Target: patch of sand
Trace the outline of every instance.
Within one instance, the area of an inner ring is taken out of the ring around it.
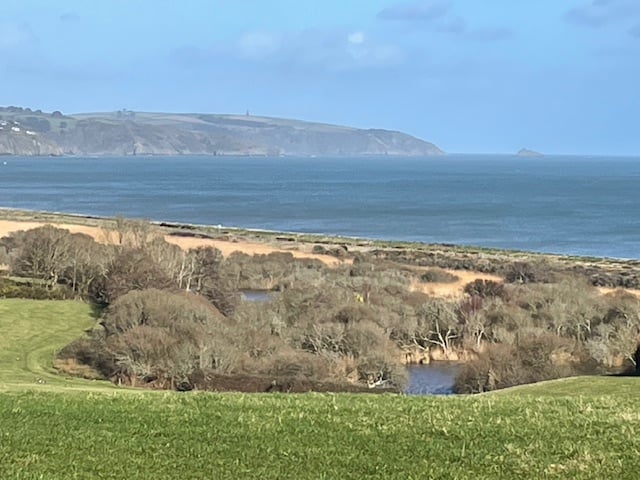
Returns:
[[[459,281],[448,283],[427,283],[416,281],[412,283],[411,290],[424,293],[428,295],[454,299],[458,299],[464,295],[464,287],[469,283],[478,279],[491,280],[499,283],[503,283],[504,279],[498,276],[471,271],[451,270],[445,270],[458,277]],[[612,294],[616,292],[625,292],[640,298],[640,290],[634,289],[630,289],[603,287],[597,287],[598,292],[603,295]]]
[[[598,291],[603,295],[613,294],[617,292],[623,292],[628,293],[637,297],[640,298],[640,290],[634,289],[615,288],[607,287],[598,287]]]
[[[236,241],[208,239],[204,238],[180,237],[165,234],[165,240],[186,250],[194,248],[211,246],[220,250],[225,257],[234,252],[240,252],[250,255],[260,254],[264,255],[276,252],[285,253],[291,253],[295,258],[319,260],[330,266],[337,266],[344,262],[330,255],[315,254],[306,251],[280,247],[262,243],[246,241],[241,239]],[[114,237],[109,232],[100,227],[64,223],[0,220],[0,238],[17,231],[34,229],[48,224],[68,230],[72,233],[82,233],[90,236],[100,243],[107,243]]]
[[[184,249],[190,249],[205,246],[211,246],[220,250],[225,257],[235,252],[241,252],[250,255],[265,255],[276,252],[283,253],[291,253],[295,258],[304,259],[314,259],[319,260],[330,266],[337,266],[344,262],[330,255],[324,255],[298,250],[276,247],[266,244],[241,240],[234,241],[187,237],[179,237],[166,235],[165,240]]]
[[[456,299],[464,296],[464,287],[469,283],[479,279],[489,280],[502,283],[503,279],[499,276],[478,272],[462,270],[445,270],[449,273],[458,277],[458,281],[446,283],[439,283],[435,282],[431,283],[415,281],[412,285],[412,290],[424,293],[428,295]]]
[[[98,241],[104,242],[104,232],[101,228],[83,225],[65,224],[60,224],[48,222],[16,221],[0,220],[0,238],[21,230],[29,230],[43,226],[48,224],[53,225],[59,228],[67,229],[72,233],[81,233],[89,235]]]

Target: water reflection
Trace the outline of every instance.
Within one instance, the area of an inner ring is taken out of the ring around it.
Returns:
[[[240,292],[243,300],[251,302],[268,302],[272,300],[275,293],[271,291],[259,290],[245,290]]]
[[[411,395],[446,395],[453,394],[453,388],[455,377],[460,369],[460,365],[455,363],[447,362],[436,362],[426,365],[412,365],[408,367],[409,379],[409,383],[404,392]]]

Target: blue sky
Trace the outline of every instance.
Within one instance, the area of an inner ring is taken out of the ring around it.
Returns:
[[[244,113],[286,117],[351,125],[401,130],[434,142],[449,152],[513,152],[524,146],[550,153],[640,155],[640,0],[414,0],[193,0],[1,0],[0,5],[0,105],[16,105],[67,112],[108,111],[120,109],[185,112]]]

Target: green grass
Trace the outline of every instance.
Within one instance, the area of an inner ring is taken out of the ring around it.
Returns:
[[[97,384],[99,388],[114,388],[107,382],[93,382],[72,378],[66,378],[58,374],[52,367],[56,352],[79,336],[86,330],[92,328],[95,323],[90,306],[83,303],[71,301],[40,301],[17,299],[2,299],[0,303],[0,391],[32,389],[49,390],[68,388],[94,388]]]
[[[579,397],[601,399],[609,397],[622,399],[630,398],[640,402],[640,377],[606,376],[594,376],[590,377],[576,377],[553,380],[539,383],[519,386],[504,390],[499,390],[485,395],[506,396],[510,398],[527,396],[562,397]],[[640,403],[637,411],[640,415]]]
[[[56,378],[49,366],[55,350],[93,324],[89,308],[76,302],[0,301],[0,406],[0,479],[171,479],[314,478],[321,479],[376,478],[404,479],[441,478],[552,478],[635,479],[640,471],[640,378],[577,378],[517,388],[474,397],[437,398],[384,395],[328,395],[168,393],[118,389],[106,383]],[[46,385],[34,383],[36,377],[46,378]]]
[[[191,479],[214,478],[529,478],[636,478],[640,463],[640,412],[634,398],[547,397],[409,398],[396,396],[195,394],[113,395],[85,393],[32,393],[0,395],[0,478],[172,478]]]

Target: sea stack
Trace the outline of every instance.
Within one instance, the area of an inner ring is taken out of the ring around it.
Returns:
[[[522,148],[522,149],[518,151],[517,156],[524,157],[544,157],[544,154],[536,151],[525,148]]]

